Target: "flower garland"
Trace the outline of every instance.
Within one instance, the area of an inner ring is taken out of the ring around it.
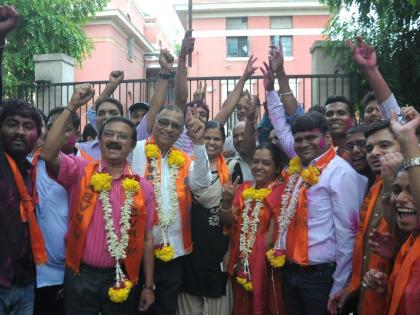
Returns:
[[[156,205],[159,221],[162,231],[163,244],[159,244],[155,246],[154,255],[159,259],[165,262],[172,260],[174,256],[174,251],[173,247],[169,242],[167,235],[169,226],[175,222],[177,214],[179,213],[179,203],[176,188],[176,181],[179,169],[182,168],[185,162],[185,158],[180,151],[176,149],[172,149],[168,156],[169,174],[169,187],[170,209],[166,214],[163,209],[162,192],[159,173],[158,160],[160,157],[160,151],[157,145],[152,143],[150,143],[145,145],[145,153],[147,158],[150,162],[152,169],[152,180],[154,192],[155,193]]]
[[[281,212],[278,218],[279,235],[274,247],[266,252],[266,256],[272,267],[277,268],[282,267],[286,261],[286,254],[285,250],[280,248],[280,239],[287,229],[291,221],[295,214],[299,197],[300,189],[302,185],[311,186],[316,184],[319,182],[319,178],[321,171],[315,166],[310,166],[305,169],[303,169],[300,157],[295,157],[290,160],[289,165],[288,172],[291,176],[290,177],[282,198],[281,208]],[[296,185],[298,186],[296,190]]]
[[[250,269],[249,266],[249,257],[252,251],[255,241],[260,218],[260,212],[263,205],[263,201],[271,192],[271,190],[266,188],[256,189],[253,187],[249,187],[242,192],[242,196],[244,200],[245,204],[242,214],[242,222],[239,246],[242,269],[237,274],[236,278],[237,282],[243,286],[246,291],[252,291],[253,289]],[[250,216],[249,211],[251,210],[253,201],[256,201]]]
[[[129,239],[128,231],[130,227],[130,221],[131,211],[134,201],[133,196],[140,190],[140,186],[137,180],[130,178],[125,178],[122,183],[122,186],[125,193],[125,201],[121,209],[121,216],[120,220],[121,230],[121,234],[119,240],[116,233],[112,217],[112,207],[109,200],[109,191],[111,190],[112,176],[106,173],[95,173],[90,180],[90,184],[93,188],[95,192],[99,193],[99,198],[102,203],[108,249],[110,256],[114,258],[116,262],[116,284],[108,290],[108,295],[111,301],[117,303],[122,303],[127,299],[133,284],[126,278],[120,264],[120,261],[126,259],[126,249],[128,245]]]

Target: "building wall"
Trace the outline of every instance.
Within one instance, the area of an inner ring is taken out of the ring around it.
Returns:
[[[248,57],[252,54],[258,59],[255,65],[262,66],[262,61],[267,61],[268,48],[271,43],[270,34],[293,35],[293,57],[285,57],[285,69],[287,74],[294,75],[310,74],[312,69],[310,48],[315,41],[322,39],[321,31],[326,27],[329,15],[311,16],[292,16],[292,29],[270,30],[271,23],[269,16],[248,16],[248,29],[232,32],[238,36],[248,36],[249,50]],[[216,18],[197,18],[193,19],[194,36],[196,37],[195,49],[193,55],[193,65],[189,72],[189,76],[197,77],[208,76],[240,76],[244,71],[248,58],[244,57],[228,58],[227,54],[226,35],[233,33],[226,30],[226,17]],[[299,100],[307,106],[311,106],[310,82],[305,82],[305,95],[303,95],[303,80],[292,82],[292,88],[297,94]],[[233,88],[232,84],[225,86],[212,86],[206,98],[218,104],[220,98],[225,99],[228,92]],[[263,86],[254,82],[245,87],[255,94],[259,94],[261,99],[264,100],[264,93]],[[260,69],[255,74],[261,75]]]

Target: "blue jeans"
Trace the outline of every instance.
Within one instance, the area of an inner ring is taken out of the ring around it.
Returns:
[[[316,266],[305,267],[301,267],[297,265],[286,265],[282,272],[283,280],[284,300],[286,312],[287,315],[328,315],[327,306],[329,294],[333,284],[333,280],[332,276],[335,270],[335,263],[330,264],[324,264]]]
[[[33,315],[34,297],[34,283],[24,287],[18,287],[14,286],[8,289],[6,288],[0,288],[0,315]]]

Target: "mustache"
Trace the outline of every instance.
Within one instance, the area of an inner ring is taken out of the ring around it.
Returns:
[[[9,140],[12,141],[18,140],[26,143],[27,143],[27,142],[24,136],[20,136],[18,135],[13,137]]]
[[[115,142],[111,142],[109,143],[105,146],[109,149],[114,149],[121,150],[122,148],[120,144]]]

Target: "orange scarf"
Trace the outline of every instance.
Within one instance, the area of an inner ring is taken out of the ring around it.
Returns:
[[[217,168],[220,181],[222,185],[227,184],[229,181],[231,176],[230,173],[229,169],[222,154],[219,154],[217,158]]]
[[[411,272],[411,268],[414,263],[420,258],[420,237],[415,237],[411,234],[410,236],[401,248],[395,260],[393,270],[389,280],[387,293],[388,315],[393,315],[397,314],[398,309],[400,305],[404,292],[409,280]]]
[[[383,185],[382,180],[378,178],[366,197],[360,212],[359,224],[354,245],[354,250],[352,264],[352,276],[349,288],[350,291],[357,291],[360,287],[363,274],[364,241],[367,236],[367,232],[372,214],[381,192]],[[359,306],[361,314],[382,314],[385,310],[385,299],[379,295],[370,290],[364,290],[364,296],[359,298],[360,302]],[[390,260],[382,257],[374,253],[370,254],[367,269],[375,269],[388,274],[390,267]],[[389,228],[386,220],[382,218],[376,230],[381,233],[389,232]]]
[[[84,175],[80,184],[80,198],[77,199],[69,221],[68,240],[66,258],[66,264],[76,272],[78,273],[83,252],[86,233],[90,222],[94,212],[98,194],[93,189],[89,182],[94,173],[98,170],[99,161],[92,161],[84,168]],[[133,204],[130,220],[130,228],[128,232],[129,238],[128,246],[126,250],[126,257],[124,262],[126,267],[129,279],[135,284],[138,280],[138,276],[140,268],[140,264],[143,252],[143,245],[146,221],[146,210],[144,202],[144,197],[141,188],[138,193],[134,196],[134,206]],[[121,204],[125,201],[121,199]]]
[[[308,264],[308,208],[307,191],[310,188],[303,184],[299,189],[299,198],[295,215],[291,221],[288,228],[286,244],[286,252],[288,259],[293,262],[304,266]],[[336,155],[335,149],[331,148],[320,158],[316,161],[315,165],[322,173],[322,171]]]
[[[20,211],[22,222],[28,222],[29,228],[32,251],[35,263],[38,264],[47,264],[48,258],[42,233],[37,221],[35,214],[35,206],[37,202],[36,177],[36,169],[33,170],[33,183],[34,185],[32,197],[29,194],[27,190],[22,176],[13,158],[6,153],[4,153],[7,159],[16,182],[16,184],[20,197]]]
[[[183,234],[183,243],[185,251],[188,252],[192,250],[191,226],[191,222],[190,209],[192,202],[192,197],[191,192],[187,184],[187,181],[191,159],[186,153],[174,147],[170,150],[176,150],[180,152],[183,156],[185,161],[183,167],[178,170],[178,176],[176,180],[176,190],[178,198],[180,211],[181,223]],[[144,177],[147,179],[151,179],[151,174],[152,168],[149,160],[146,156],[146,164]],[[160,183],[161,163],[161,154],[159,149],[159,155],[157,159],[158,165],[158,171],[159,181]],[[154,218],[154,224],[157,225],[159,224],[159,219],[157,210],[155,211]],[[150,137],[145,141],[145,148],[147,144],[155,144],[154,139]],[[152,185],[153,185],[153,181],[149,180]]]

